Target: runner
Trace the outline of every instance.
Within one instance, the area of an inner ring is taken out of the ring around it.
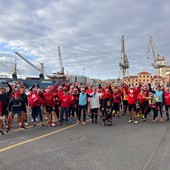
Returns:
[[[55,95],[52,90],[48,87],[49,88],[46,88],[44,93],[45,101],[45,108],[47,120],[48,121],[47,125],[50,126],[56,127],[56,120],[55,105]]]
[[[74,96],[78,96],[79,98],[78,102],[79,100],[79,106],[78,104],[79,109],[78,116],[78,123],[81,123],[81,112],[83,109],[83,123],[81,124],[85,125],[86,123],[86,115],[87,101],[88,96],[89,97],[93,97],[85,92],[85,88],[81,87],[80,91],[77,85],[77,88],[79,92],[77,95],[75,93]]]
[[[170,103],[170,88],[167,87],[165,90],[164,95],[164,101],[166,113],[166,117],[167,117],[166,121],[169,121],[169,117]]]
[[[2,102],[0,100],[0,131],[1,135],[4,135],[4,132],[2,130],[3,126],[3,122],[2,109]]]
[[[137,94],[139,93],[140,89],[140,84],[137,89],[133,86],[135,85],[131,85],[129,89],[128,90],[128,86],[126,82],[125,83],[125,87],[124,87],[126,92],[128,95],[128,102],[129,118],[130,118],[128,122],[131,123],[132,123],[132,118],[134,118],[134,123],[136,124],[138,123],[136,113],[136,106]]]
[[[94,121],[97,125],[98,110],[100,106],[100,103],[99,102],[102,95],[102,94],[97,92],[97,88],[95,87],[94,86],[93,91],[90,95],[93,96],[89,98],[89,101],[91,113],[92,123],[94,123]],[[95,118],[95,122],[94,120]]]
[[[37,94],[37,88],[35,88],[31,91],[30,92],[29,99],[28,97],[30,107],[32,110],[33,123],[33,127],[37,126],[36,125],[37,119],[36,121],[37,115],[38,115],[40,119],[41,125],[42,126],[44,126],[43,121],[41,106],[42,105],[44,104],[44,100],[41,98],[39,94]]]
[[[24,105],[24,109],[23,107],[24,111],[23,113],[25,116],[25,126],[28,126],[27,117],[27,112],[28,102],[28,98],[26,94],[25,88],[23,87],[21,87],[20,90],[20,98],[22,98],[25,104]]]
[[[102,109],[103,111],[101,116],[103,121],[104,127],[106,125],[111,126],[112,124],[112,117],[113,107],[111,106],[111,102],[112,101],[108,100],[106,106],[103,108]]]
[[[21,120],[20,127],[20,128],[25,129],[27,129],[24,126],[25,116],[24,112],[25,104],[23,100],[23,99],[20,98],[20,93],[16,92],[14,93],[14,97],[10,100],[9,105],[9,114],[7,124],[7,129],[6,133],[7,131],[8,133],[11,128],[11,126],[10,126],[13,116],[17,115],[20,119]]]
[[[112,97],[113,107],[113,113],[114,111],[113,115],[114,117],[118,117],[119,119],[120,115],[120,111],[119,113],[120,109],[121,95],[121,91],[119,91],[116,87],[113,91]]]
[[[65,124],[68,125],[68,118],[69,110],[70,98],[67,92],[69,91],[67,90],[69,89],[65,88],[63,90],[63,95],[59,98],[59,102],[61,106],[60,119],[60,125],[63,125],[64,119],[64,113],[65,115]]]
[[[5,123],[7,126],[8,114],[9,114],[8,107],[10,99],[10,97],[12,93],[13,90],[11,86],[8,82],[4,83],[7,84],[9,89],[7,92],[6,88],[0,88],[0,100],[2,103],[2,117],[5,116]]]
[[[151,86],[149,86],[150,88],[150,92],[154,93],[155,95],[156,100],[156,104],[158,108],[158,109],[160,112],[161,119],[160,120],[162,123],[164,121],[163,116],[163,111],[162,111],[164,96],[163,90],[162,90],[160,85],[158,85],[157,84],[156,89],[155,91],[151,89]]]
[[[153,122],[156,123],[158,119],[157,117],[158,115],[158,108],[156,102],[156,98],[154,98],[154,94],[152,92],[149,97],[143,97],[149,101],[149,104],[147,108],[146,109],[144,116],[144,121],[146,121],[147,116],[152,110],[154,114],[153,115]]]

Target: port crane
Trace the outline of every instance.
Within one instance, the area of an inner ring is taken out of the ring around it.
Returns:
[[[164,76],[164,72],[163,69],[165,69],[167,65],[166,62],[165,57],[161,57],[158,53],[156,57],[156,55],[155,52],[156,54],[155,50],[156,46],[152,38],[152,36],[150,36],[149,40],[148,49],[147,54],[148,52],[148,57],[149,59],[149,55],[150,51],[152,51],[152,55],[153,61],[152,65],[155,70],[157,78],[159,76]]]
[[[60,65],[60,74],[64,75],[64,69],[62,59],[60,48],[58,45],[58,52]]]
[[[18,64],[14,63],[14,69],[11,70],[11,68],[3,63],[0,62],[0,66],[1,65],[6,68],[10,70],[9,74],[10,73],[12,73],[12,77],[13,79],[17,79],[17,73],[21,74],[17,69],[17,65]]]
[[[40,63],[40,68],[37,67],[29,61],[18,52],[15,52],[15,54],[21,58],[31,66],[39,72],[39,77],[40,79],[44,79],[44,63]]]
[[[121,62],[119,64],[120,67],[119,78],[122,78],[120,77],[124,78],[129,76],[128,70],[129,66],[129,62],[127,56],[125,52],[125,47],[124,36],[122,36],[121,43]]]
[[[53,79],[63,79],[63,80],[67,79],[67,75],[65,75],[64,70],[63,64],[62,61],[62,57],[59,45],[58,48],[58,53],[59,57],[60,71],[56,73],[54,73],[50,75],[46,75],[48,78]]]

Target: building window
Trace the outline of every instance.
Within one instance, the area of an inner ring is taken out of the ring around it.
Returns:
[[[143,78],[145,78],[145,75],[143,75]]]

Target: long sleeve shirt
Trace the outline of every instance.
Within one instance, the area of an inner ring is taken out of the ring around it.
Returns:
[[[23,100],[23,99],[20,98],[16,100],[15,98],[12,98],[9,103],[9,112],[16,113],[20,113],[24,110],[25,104]]]

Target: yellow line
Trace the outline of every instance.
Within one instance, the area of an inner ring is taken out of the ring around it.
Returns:
[[[0,153],[8,150],[14,148],[18,146],[20,146],[27,143],[40,139],[50,136],[57,133],[71,128],[75,126],[77,126],[77,124],[73,124],[75,125],[71,125],[67,127],[60,129],[50,133],[37,137],[24,141],[10,146],[0,149]]]

